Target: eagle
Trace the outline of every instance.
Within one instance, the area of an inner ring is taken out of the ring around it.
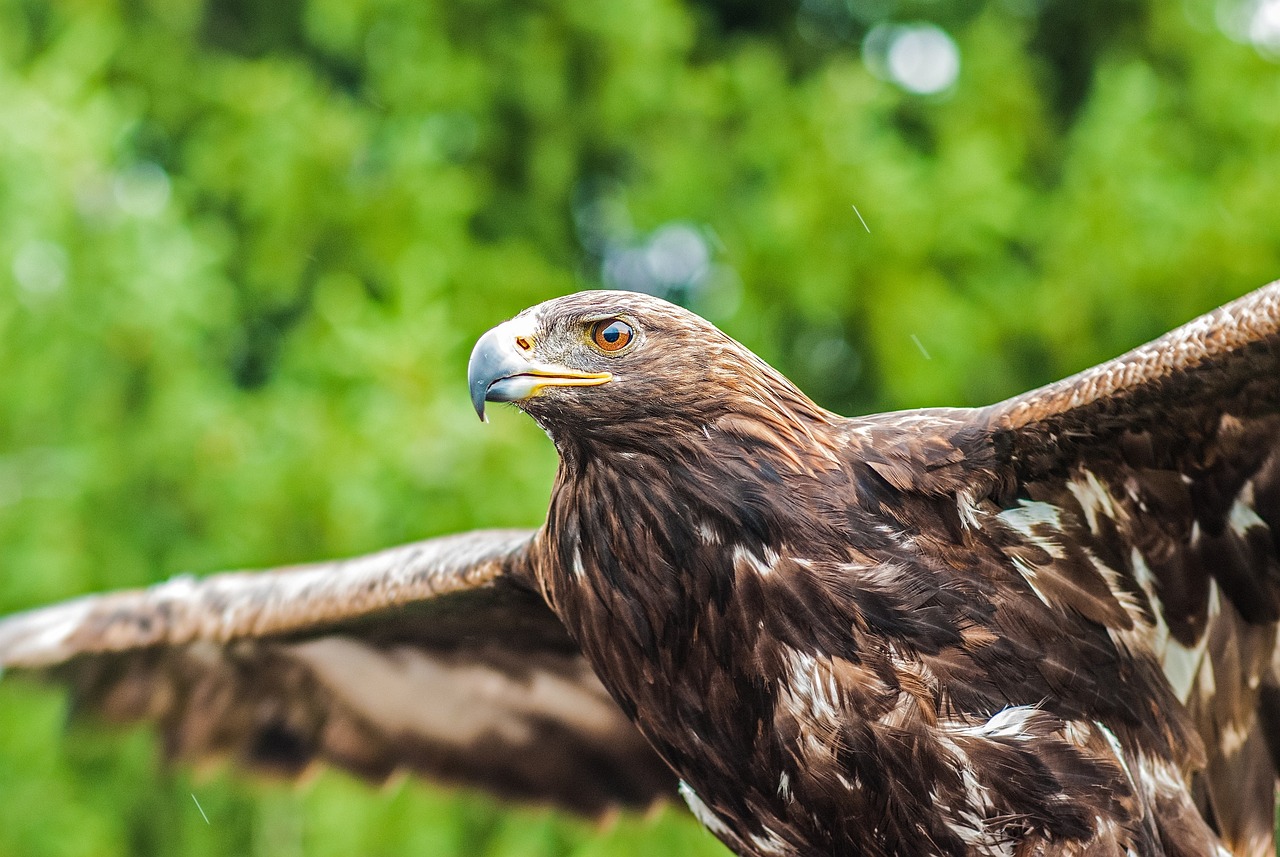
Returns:
[[[998,855],[1271,855],[1280,751],[1280,282],[1273,283],[1103,365],[989,407],[926,409],[848,418],[827,411],[749,350],[697,315],[646,294],[597,290],[551,299],[493,328],[476,343],[469,367],[470,396],[483,420],[487,402],[512,402],[548,433],[560,457],[547,517],[538,530],[465,532],[337,562],[170,580],[146,589],[83,597],[0,620],[0,665],[69,684],[76,711],[156,723],[170,758],[220,757],[290,775],[322,762],[377,780],[401,769],[593,815],[681,794],[698,820],[741,857],[948,857]]]

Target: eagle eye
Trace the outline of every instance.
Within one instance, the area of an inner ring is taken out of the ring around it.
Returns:
[[[606,353],[616,353],[625,348],[634,338],[633,328],[626,322],[619,319],[610,319],[595,323],[591,329],[591,340],[597,348]]]

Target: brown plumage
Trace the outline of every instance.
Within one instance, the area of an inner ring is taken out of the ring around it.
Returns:
[[[477,533],[421,543],[350,562],[210,578],[74,601],[0,621],[0,665],[41,671],[71,683],[77,704],[117,719],[157,719],[174,757],[224,754],[291,773],[317,758],[378,778],[399,767],[593,813],[615,804],[642,805],[679,787],[698,818],[740,855],[1270,855],[1280,727],[1276,632],[1280,611],[1280,284],[1273,284],[1126,355],[1066,380],[983,410],[930,410],[845,419],[819,408],[787,380],[701,318],[646,295],[594,291],[546,302],[485,334],[471,359],[473,401],[513,401],[549,432],[562,458],[546,524],[535,533]]]

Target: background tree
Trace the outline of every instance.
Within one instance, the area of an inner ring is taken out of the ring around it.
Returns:
[[[477,431],[462,377],[475,336],[525,306],[562,292],[603,285],[655,291],[699,310],[782,369],[826,406],[847,413],[930,404],[985,404],[1107,358],[1280,274],[1280,3],[1275,0],[802,0],[607,0],[130,0],[10,0],[0,13],[0,612],[175,574],[339,556],[469,527],[537,524],[546,506],[555,453],[530,421],[500,414],[491,429]],[[343,854],[521,855],[724,854],[723,849],[677,810],[596,829],[548,814],[409,782],[374,791],[329,772],[303,788],[159,769],[145,730],[122,739],[81,727],[64,739],[61,695],[13,681],[0,683],[0,855]]]

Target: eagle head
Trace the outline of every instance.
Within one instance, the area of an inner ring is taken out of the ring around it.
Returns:
[[[704,427],[729,412],[742,413],[758,406],[776,414],[782,402],[804,402],[806,410],[821,411],[786,379],[745,348],[701,317],[654,296],[624,291],[588,291],[546,301],[528,309],[484,334],[473,349],[468,372],[472,402],[483,421],[486,402],[511,402],[523,409],[556,440],[588,437],[624,444],[632,429],[651,438],[655,430],[677,432]]]

